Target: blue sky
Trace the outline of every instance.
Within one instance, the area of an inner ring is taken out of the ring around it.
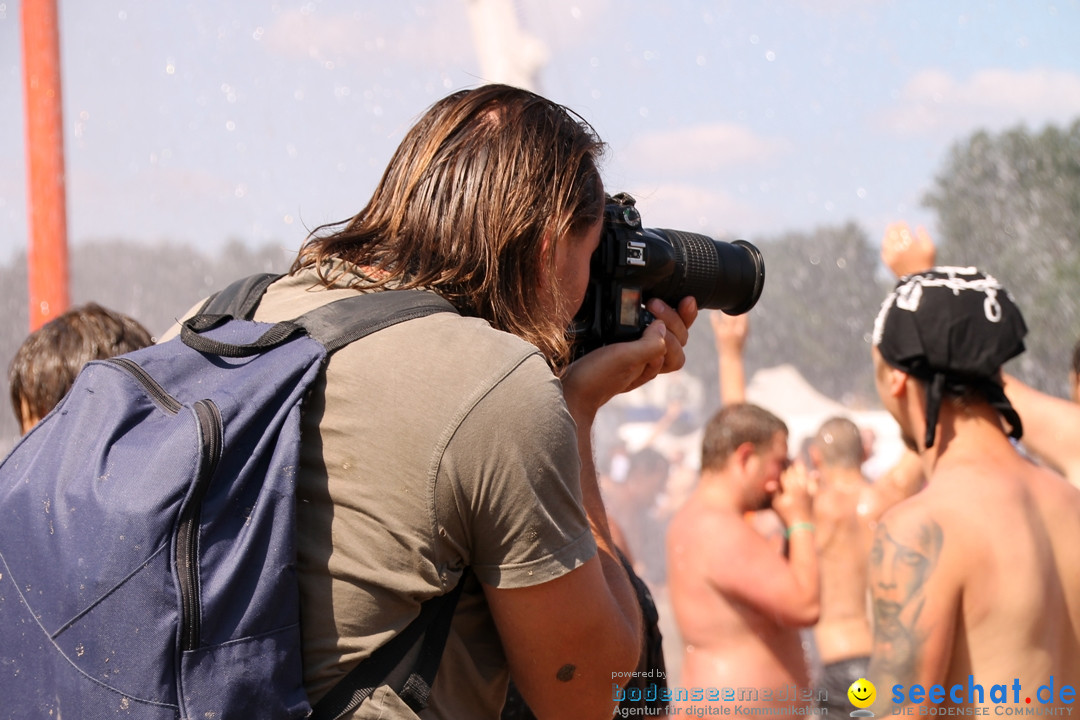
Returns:
[[[773,1],[518,0],[514,3],[521,34],[511,45],[539,64],[538,91],[580,112],[610,145],[604,171],[608,188],[636,194],[646,225],[750,239],[855,220],[875,239],[895,218],[933,224],[919,200],[940,170],[949,146],[979,128],[1062,125],[1080,117],[1080,1],[803,0]],[[452,90],[495,79],[476,49],[466,0],[380,1],[60,0],[69,242],[76,244],[100,238],[184,242],[210,250],[231,239],[296,248],[310,227],[346,218],[361,209],[404,130],[430,103]],[[0,262],[26,246],[28,234],[19,2],[0,2]]]

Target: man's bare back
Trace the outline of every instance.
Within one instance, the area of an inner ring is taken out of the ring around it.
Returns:
[[[808,453],[818,472],[817,490],[814,499],[814,515],[822,588],[821,618],[814,629],[814,638],[822,666],[820,684],[823,691],[822,704],[831,713],[846,713],[851,710],[847,692],[853,683],[867,676],[872,640],[868,586],[868,561],[873,535],[873,524],[892,494],[867,481],[862,472],[867,453],[862,431],[849,417],[836,416],[823,421],[809,444]]]
[[[926,489],[886,513],[876,535],[872,557],[875,612],[879,628],[870,677],[884,681],[878,688],[878,699],[890,700],[893,685],[903,685],[905,699],[912,684],[968,687],[969,676],[984,689],[983,703],[990,703],[989,690],[995,684],[1010,685],[1008,701],[1013,702],[1012,684],[1019,679],[1021,705],[1054,676],[1059,687],[1080,677],[1080,649],[1076,634],[1080,618],[1080,493],[1060,476],[1025,461],[1009,447],[991,450],[984,446],[939,465]]]
[[[939,267],[903,276],[885,301],[876,321],[872,355],[879,398],[897,421],[906,444],[918,453],[928,482],[926,488],[886,512],[876,528],[870,566],[870,584],[874,608],[874,643],[869,679],[877,685],[877,715],[892,713],[897,705],[932,703],[952,706],[997,704],[996,714],[1044,714],[1053,706],[1072,706],[1080,662],[1080,493],[1061,476],[1027,460],[1012,443],[1023,438],[1023,422],[1002,389],[1001,365],[1023,352],[1026,324],[1007,291],[992,277],[973,268]]]
[[[868,562],[876,525],[884,512],[922,487],[907,478],[913,474],[912,468],[897,465],[875,483],[868,482],[858,470],[822,481],[814,497],[814,512],[822,587],[821,617],[814,630],[818,653],[824,665],[857,658],[868,659],[872,645],[872,618],[868,582]],[[903,485],[892,479],[893,473],[904,475]],[[845,695],[840,702],[848,703]]]
[[[860,476],[844,482],[832,481],[820,488],[814,498],[814,511],[822,588],[821,617],[814,631],[818,652],[824,665],[869,655],[872,641],[867,582],[867,561],[873,537],[872,524],[868,514],[875,500],[873,485]]]

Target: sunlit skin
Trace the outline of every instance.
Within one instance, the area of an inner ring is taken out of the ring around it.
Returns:
[[[1080,639],[1073,628],[1080,627],[1080,584],[1074,549],[1080,542],[1080,530],[1074,520],[1080,511],[1080,494],[1058,475],[1037,466],[1016,452],[996,409],[977,398],[960,403],[946,400],[939,409],[934,446],[926,449],[926,388],[919,380],[887,364],[876,347],[873,352],[876,387],[883,406],[896,419],[906,444],[917,452],[927,486],[886,511],[877,525],[870,561],[870,587],[874,617],[874,645],[868,675],[883,687],[965,686],[969,678],[1013,678],[1028,692],[1052,677],[1072,676],[1080,670]],[[894,691],[878,694],[872,709],[879,718],[897,711]],[[985,704],[990,698],[966,697],[957,704]],[[899,704],[919,702],[903,695]]]
[[[927,574],[932,568],[932,559],[929,554],[935,552],[937,548],[927,548],[924,553],[919,549],[909,548],[893,540],[885,530],[877,534],[871,553],[871,563],[881,568],[876,581],[875,605],[878,619],[887,623],[895,623],[900,611],[924,583]]]
[[[819,590],[816,553],[812,530],[808,472],[800,465],[788,468],[787,435],[781,431],[758,449],[744,442],[721,467],[703,472],[699,484],[668,526],[668,588],[683,645],[682,682],[686,687],[809,687],[809,679],[798,628],[812,625],[818,620]],[[747,511],[768,507],[769,503],[788,527],[801,526],[789,539],[789,557],[785,557],[742,518]],[[762,698],[743,703],[748,706],[773,704]]]
[[[760,463],[758,474],[749,478],[746,486],[747,510],[764,510],[772,507],[773,499],[781,488],[781,477],[783,473],[790,465],[786,436],[777,435],[769,445],[759,453],[757,457]]]
[[[558,288],[563,301],[561,311],[565,325],[569,325],[583,301],[588,286],[591,256],[598,246],[602,235],[603,221],[602,216],[581,234],[564,236],[555,246],[555,274],[558,279]]]

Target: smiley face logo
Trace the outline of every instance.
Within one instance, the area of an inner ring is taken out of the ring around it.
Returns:
[[[876,698],[876,688],[871,682],[864,678],[860,678],[852,683],[848,690],[848,697],[850,702],[857,708],[866,708],[873,704]]]

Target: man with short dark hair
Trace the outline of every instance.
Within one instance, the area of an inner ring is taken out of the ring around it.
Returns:
[[[919,453],[928,482],[926,488],[887,511],[876,528],[869,572],[874,611],[874,645],[868,678],[877,686],[876,716],[887,714],[898,705],[923,702],[934,691],[951,706],[997,702],[988,694],[995,684],[1010,685],[1006,702],[1027,708],[1042,684],[1059,688],[1080,673],[1080,555],[1080,492],[1055,473],[1030,463],[1012,444],[1023,432],[1020,418],[1002,389],[1001,365],[1023,352],[1026,326],[1018,308],[997,280],[972,268],[940,267],[903,276],[885,301],[875,324],[872,349],[876,383],[882,402],[898,422],[904,442]],[[1057,693],[1038,698],[1044,709],[1069,701]]]

